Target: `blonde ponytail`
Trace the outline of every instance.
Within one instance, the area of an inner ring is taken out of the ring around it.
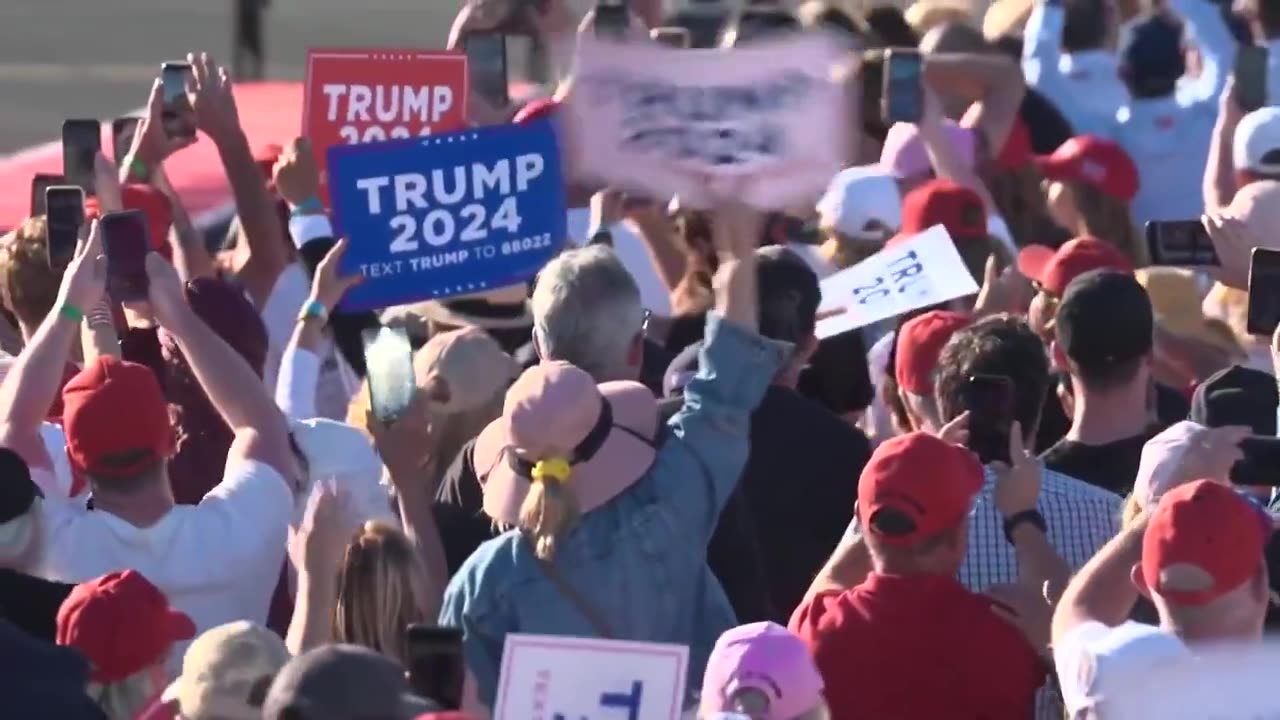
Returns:
[[[532,540],[536,557],[540,560],[549,561],[554,558],[558,540],[576,524],[580,514],[575,495],[570,486],[571,466],[563,459],[553,458],[536,462],[531,475],[531,488],[520,509],[518,527]]]

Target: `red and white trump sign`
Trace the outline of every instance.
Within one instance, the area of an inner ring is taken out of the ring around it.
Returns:
[[[465,55],[455,52],[372,49],[310,49],[308,55],[304,87],[303,132],[311,142],[323,181],[325,177],[325,153],[331,146],[415,137],[459,129],[465,124],[468,75]]]

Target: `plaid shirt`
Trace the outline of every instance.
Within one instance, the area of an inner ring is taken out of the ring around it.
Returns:
[[[1074,574],[1107,542],[1119,531],[1123,500],[1118,495],[1052,470],[1042,467],[1041,488],[1037,506],[1046,521],[1049,541]],[[995,474],[987,466],[983,486],[977,495],[969,519],[967,553],[957,575],[960,582],[973,592],[979,593],[993,585],[1016,582],[1018,576],[1015,550],[1004,537],[1002,517],[994,505]],[[1061,720],[1063,714],[1060,696],[1047,686],[1037,694],[1036,715],[1037,720]],[[856,516],[846,535],[859,533]]]

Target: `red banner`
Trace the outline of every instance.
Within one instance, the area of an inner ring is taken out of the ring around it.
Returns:
[[[331,146],[420,136],[459,129],[465,124],[468,81],[466,57],[458,52],[372,49],[309,49],[304,86],[303,133],[310,139],[321,173],[325,180],[325,152]],[[322,192],[327,205],[327,192],[322,186]]]

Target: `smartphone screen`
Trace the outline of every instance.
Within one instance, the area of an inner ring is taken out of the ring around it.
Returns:
[[[45,215],[47,207],[45,193],[48,188],[57,185],[67,185],[67,180],[63,175],[43,174],[34,175],[31,184],[30,216]]]
[[[411,403],[416,388],[412,357],[412,344],[404,328],[381,327],[362,331],[366,369],[366,377],[369,384],[371,408],[375,417],[383,423],[392,423],[401,416]]]
[[[1280,487],[1280,437],[1252,436],[1242,440],[1239,445],[1244,457],[1233,465],[1228,478],[1233,484],[1270,487]]]
[[[65,267],[73,257],[78,240],[80,229],[84,222],[84,194],[82,189],[77,186],[60,185],[49,187],[46,192],[47,218],[47,258],[49,267],[57,269]]]
[[[629,25],[629,11],[625,0],[597,0],[595,7],[594,29],[596,36],[617,39],[623,39]]]
[[[1253,45],[1243,45],[1238,48],[1234,69],[1236,98],[1242,110],[1247,113],[1267,105],[1267,74],[1268,52],[1265,47]]]
[[[162,118],[166,134],[173,138],[195,138],[196,131],[192,109],[187,92],[187,85],[193,74],[190,63],[173,61],[162,63],[161,77],[163,98]]]
[[[968,446],[984,464],[997,460],[1004,462],[1009,462],[1009,438],[1014,418],[1014,396],[1012,380],[1004,376],[976,375],[967,379],[965,406],[969,413],[969,437]]]
[[[924,98],[921,75],[922,69],[922,57],[918,52],[893,49],[886,52],[884,75],[884,87],[882,93],[882,116],[886,123],[905,122],[916,123],[922,118],[924,110]]]
[[[1250,335],[1263,336],[1269,338],[1280,324],[1280,250],[1260,248],[1252,249],[1248,282],[1247,331]]]
[[[1220,264],[1211,239],[1200,220],[1181,220],[1179,221],[1151,221],[1145,224],[1146,239],[1153,265],[1184,266],[1216,266]]]
[[[95,119],[69,119],[64,121],[62,128],[63,162],[63,173],[68,183],[79,186],[88,194],[94,194],[94,171],[95,157],[101,148],[101,129],[99,121]]]
[[[148,299],[148,282],[145,270],[145,259],[149,249],[149,234],[145,216],[142,211],[131,210],[122,212],[104,214],[98,222],[108,266],[107,292],[115,302],[127,302]]]
[[[114,160],[118,166],[122,164],[128,153],[132,148],[137,129],[141,119],[137,117],[116,117],[112,123],[113,155]]]
[[[687,49],[691,47],[691,36],[688,30],[682,27],[674,26],[653,28],[650,32],[650,38],[660,44],[679,49]]]
[[[467,36],[464,42],[464,50],[467,58],[470,76],[470,82],[480,96],[498,108],[503,108],[509,105],[508,61],[505,35],[494,33],[475,33]]]
[[[410,686],[416,694],[441,705],[446,710],[457,710],[461,708],[465,671],[462,647],[463,632],[457,628],[412,624],[407,629],[407,661]]]

